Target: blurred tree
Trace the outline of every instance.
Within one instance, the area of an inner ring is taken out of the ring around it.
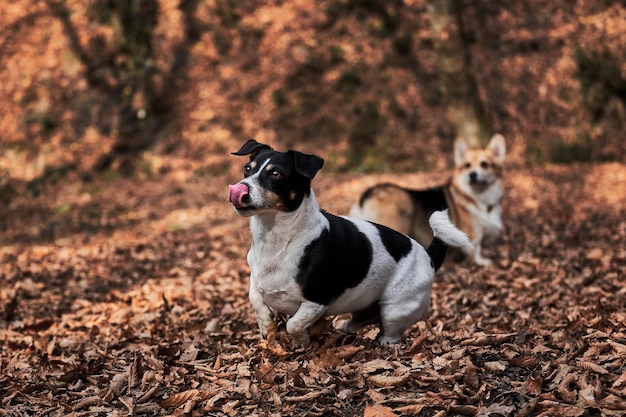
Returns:
[[[11,182],[10,173],[8,170],[0,167],[0,208],[10,205],[11,200],[18,194]]]
[[[183,13],[184,35],[181,42],[173,48],[174,56],[169,66],[155,66],[156,58],[153,48],[153,33],[160,15],[158,0],[95,0],[90,5],[87,13],[90,20],[112,27],[115,32],[115,41],[111,42],[98,35],[89,38],[88,45],[82,45],[77,29],[70,19],[71,11],[63,0],[46,0],[51,11],[61,22],[71,48],[84,67],[84,74],[90,88],[99,92],[106,99],[102,102],[107,112],[116,113],[107,118],[114,122],[100,123],[99,129],[114,132],[115,144],[101,154],[93,168],[97,170],[106,169],[119,159],[122,173],[132,173],[134,157],[137,153],[153,145],[157,139],[157,133],[164,124],[173,119],[172,108],[177,92],[178,80],[182,78],[181,70],[186,64],[190,48],[199,38],[197,25],[193,16],[199,0],[181,0],[178,8]]]
[[[380,115],[379,102],[374,100],[369,100],[364,103],[356,103],[351,114],[354,125],[348,133],[348,141],[351,152],[346,166],[347,168],[359,166],[363,163],[368,153],[377,148],[377,137],[382,129],[385,121]],[[348,13],[358,15],[374,17],[378,23],[380,36],[393,37],[397,30],[401,19],[401,10],[404,5],[402,1],[396,0],[383,2],[367,0],[350,0],[342,5]],[[343,73],[339,82],[344,93],[349,96],[362,85],[362,81],[357,71],[348,71]]]
[[[480,98],[476,81],[472,71],[471,57],[468,45],[463,36],[461,12],[461,0],[428,0],[428,8],[433,36],[434,46],[438,56],[438,63],[440,78],[440,85],[448,110],[448,119],[454,126],[457,136],[465,138],[472,147],[488,141],[489,131],[488,120]]]

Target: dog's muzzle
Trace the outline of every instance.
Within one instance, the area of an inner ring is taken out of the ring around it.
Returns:
[[[473,186],[485,187],[490,184],[488,178],[481,178],[481,176],[475,171],[471,171],[469,174],[469,184]]]
[[[238,209],[249,207],[245,200],[249,199],[249,189],[247,185],[243,183],[238,183],[234,185],[229,185],[229,201]]]

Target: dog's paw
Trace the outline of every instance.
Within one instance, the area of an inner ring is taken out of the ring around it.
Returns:
[[[291,319],[287,323],[287,332],[292,338],[295,344],[304,347],[310,346],[311,341],[310,335],[307,328],[297,328],[293,325]]]
[[[382,345],[391,345],[399,343],[401,341],[401,337],[399,336],[389,337],[391,336],[383,336],[379,339],[379,343]]]
[[[339,319],[335,319],[333,324],[336,329],[349,333],[354,333],[358,331],[362,327],[363,327],[361,323],[357,322],[352,318],[343,317]]]
[[[262,337],[264,339],[268,339],[268,336],[270,333],[273,321],[268,322],[264,320],[257,319],[257,323]],[[274,329],[274,334],[276,331],[276,329]]]
[[[475,250],[472,255],[472,258],[475,264],[482,266],[488,266],[492,264],[492,261],[487,258],[483,257],[481,253],[480,246],[476,245]]]
[[[485,258],[478,254],[474,256],[474,262],[478,265],[487,267],[486,266],[492,265],[492,261],[486,258]]]

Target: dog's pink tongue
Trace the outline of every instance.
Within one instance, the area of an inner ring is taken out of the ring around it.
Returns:
[[[240,208],[244,208],[248,206],[243,200],[246,195],[248,195],[248,186],[242,183],[238,183],[234,185],[229,185],[229,201],[235,206]]]

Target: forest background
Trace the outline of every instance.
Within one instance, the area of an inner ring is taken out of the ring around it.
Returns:
[[[452,141],[468,122],[456,120],[449,108],[463,100],[478,108],[472,115],[480,126],[475,135],[483,142],[494,131],[506,135],[512,162],[527,163],[625,160],[624,130],[626,90],[624,6],[620,1],[509,2],[503,1],[397,1],[339,0],[310,4],[306,2],[201,1],[111,0],[77,1],[12,1],[3,13],[0,52],[2,163],[4,181],[37,181],[68,170],[91,172],[122,166],[122,172],[160,163],[151,159],[186,158],[208,172],[221,173],[231,162],[224,155],[249,136],[279,146],[322,152],[334,170],[382,171],[396,172],[446,168]]]

